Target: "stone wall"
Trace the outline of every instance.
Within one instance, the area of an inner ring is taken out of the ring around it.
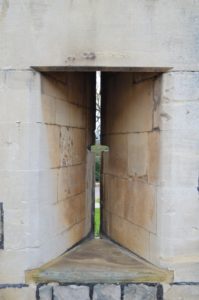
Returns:
[[[104,185],[103,191],[104,205],[104,230],[110,237],[129,249],[157,265],[174,270],[175,281],[199,281],[198,270],[199,263],[198,253],[199,245],[198,230],[199,226],[198,215],[199,208],[198,197],[198,172],[199,158],[198,153],[199,145],[197,132],[199,125],[198,103],[199,95],[199,72],[169,72],[149,79],[155,74],[128,74],[121,73],[104,75],[104,95],[103,110],[104,116],[103,143],[109,145],[110,149],[109,153],[104,153],[103,181]]]
[[[172,68],[171,72],[156,80],[136,77],[125,74],[112,75],[121,79],[114,85],[110,76],[111,90],[116,90],[114,98],[121,98],[118,83],[127,94],[117,106],[113,101],[111,109],[115,115],[106,126],[115,130],[105,137],[110,145],[110,159],[105,161],[104,169],[106,173],[104,177],[105,191],[109,192],[106,210],[106,232],[121,243],[137,253],[157,264],[174,269],[175,280],[199,282],[198,195],[198,137],[199,119],[198,105],[199,93],[198,87],[199,69],[198,33],[199,23],[199,2],[195,0],[140,0],[114,1],[68,0],[64,1],[36,0],[19,1],[13,0],[1,0],[0,5],[0,104],[0,203],[3,203],[4,217],[4,249],[0,249],[0,284],[19,284],[24,281],[24,270],[36,267],[59,254],[89,231],[88,221],[90,216],[78,214],[77,219],[67,215],[68,222],[62,214],[69,203],[69,190],[58,190],[58,181],[67,178],[69,172],[75,178],[76,172],[85,174],[84,164],[85,156],[90,167],[92,158],[84,153],[84,158],[72,145],[68,148],[69,156],[65,158],[65,146],[66,137],[72,141],[75,136],[79,140],[80,131],[85,133],[81,136],[80,145],[84,144],[84,134],[88,137],[76,98],[68,102],[63,99],[63,94],[68,93],[63,76],[52,78],[33,71],[30,66],[35,66],[51,68],[82,67],[104,68],[108,70],[128,70],[132,67]],[[89,189],[92,178],[89,178],[87,188],[82,188],[82,182],[77,182],[70,193],[75,194],[77,190],[81,191],[68,211],[80,208],[81,199]],[[74,121],[73,114],[78,114],[78,124],[66,123]],[[124,205],[129,192],[134,200]],[[122,116],[125,103],[129,105],[126,116]],[[187,287],[185,295],[195,290],[195,286]],[[76,225],[82,220],[83,230]],[[133,92],[135,103],[128,95]],[[58,142],[62,150],[58,156]],[[76,83],[70,89],[76,92]],[[89,121],[85,127],[92,128]],[[66,240],[67,232],[72,233]],[[143,121],[136,121],[142,116]],[[144,194],[139,193],[141,187]],[[106,190],[106,183],[110,188]],[[144,105],[140,106],[142,100]]]
[[[25,270],[37,267],[59,255],[78,242],[90,232],[91,228],[92,171],[90,171],[92,160],[86,146],[91,143],[93,136],[93,112],[91,113],[93,102],[93,91],[94,86],[93,74],[70,73],[64,74],[39,75],[31,71],[4,71],[0,73],[1,83],[0,96],[2,109],[0,115],[0,153],[1,157],[0,166],[0,198],[3,203],[4,215],[4,249],[0,250],[0,270],[0,283],[22,283],[25,279]]]
[[[130,250],[151,261],[151,250],[150,239],[152,234],[156,234],[157,226],[156,196],[157,168],[159,153],[159,130],[156,126],[155,121],[155,111],[154,88],[157,80],[154,74],[117,73],[115,74],[105,74],[102,82],[103,120],[104,124],[102,133],[103,137],[103,144],[109,145],[109,153],[104,153],[103,160],[103,203],[104,211],[103,216],[104,232],[114,240]]]
[[[198,233],[199,227],[198,210],[199,212],[198,191],[198,175],[199,157],[198,153],[199,145],[198,135],[199,121],[199,72],[185,72],[171,72],[164,74],[159,82],[160,88],[157,89],[161,92],[156,100],[159,104],[157,107],[158,114],[157,125],[160,129],[160,152],[157,194],[157,235],[153,235],[152,242],[154,246],[153,251],[153,260],[156,264],[159,256],[160,256],[161,265],[175,270],[174,277],[174,281],[199,281],[199,258],[198,254],[199,244],[199,237]]]
[[[41,76],[41,94],[42,110],[45,126],[45,147],[42,155],[47,158],[46,167],[44,161],[40,162],[52,175],[52,181],[46,184],[52,184],[52,187],[45,186],[49,194],[48,198],[44,199],[39,208],[40,232],[42,244],[43,261],[48,261],[54,257],[62,253],[79,241],[89,233],[91,229],[91,205],[92,185],[88,186],[88,180],[92,174],[89,174],[87,179],[87,167],[89,151],[87,151],[87,146],[92,142],[92,117],[91,107],[94,103],[91,84],[93,83],[91,74],[75,73],[52,73]]]
[[[3,300],[52,300],[123,300],[130,300],[134,299],[139,300],[174,300],[178,299],[185,300],[197,300],[199,297],[199,286],[196,284],[175,284],[171,285],[161,284],[122,284],[123,285],[115,284],[106,284],[74,285],[76,284],[69,285],[52,283],[47,285],[41,284],[37,286],[33,285],[20,285],[16,286],[6,285],[4,286],[0,285],[0,299]]]
[[[28,68],[32,66],[85,66],[128,67],[156,67],[173,67],[179,70],[199,70],[198,35],[199,19],[198,21],[199,5],[198,0],[132,0],[121,1],[117,0],[106,0],[96,1],[86,0],[82,1],[76,0],[55,1],[47,0],[29,0],[24,3],[16,0],[1,0],[0,5],[0,35],[1,39],[0,54],[0,68]]]

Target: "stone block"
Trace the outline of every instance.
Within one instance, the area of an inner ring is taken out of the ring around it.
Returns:
[[[109,150],[108,155],[104,157],[105,161],[104,166],[104,173],[106,173],[124,177],[127,177],[128,160],[127,153],[127,135],[125,134],[119,134],[115,135],[109,135],[106,139],[107,145],[109,146]]]
[[[40,287],[39,290],[39,299],[42,300],[52,300],[53,292],[53,287],[49,285],[44,285]]]
[[[191,262],[187,260],[186,262],[186,258],[179,263],[174,263],[173,267],[172,267],[174,270],[174,282],[189,282],[196,283],[196,285],[199,281],[199,264],[198,257],[196,254],[195,259],[192,255],[193,259]]]
[[[89,223],[91,222],[89,218],[85,219],[76,224],[73,225],[68,232],[67,237],[70,244],[70,245],[74,245],[75,244],[84,238],[89,232],[91,224]]]
[[[130,284],[124,288],[124,300],[156,300],[157,298],[156,296],[157,292],[157,288],[153,286],[149,286],[142,284]]]
[[[197,129],[199,124],[198,111],[199,111],[197,102],[199,95],[199,72],[172,72],[168,74],[164,74],[163,79],[162,99],[160,109],[160,128],[163,130],[189,130],[191,135],[193,130]]]
[[[165,103],[178,102],[178,103],[182,102],[186,102],[187,104],[190,102],[197,102],[199,97],[199,72],[188,72],[184,71],[186,72],[170,72],[166,74],[163,74],[163,78],[162,101]]]
[[[86,209],[85,211],[86,203],[85,193],[83,193],[67,199],[61,202],[60,209],[61,213],[60,218],[65,226],[67,228],[68,228],[84,219],[86,215]]]
[[[85,180],[86,172],[84,163],[79,165],[76,165],[68,167],[62,168],[59,170],[58,183],[58,200],[62,200],[67,198],[68,197],[81,193],[85,191]]]
[[[26,208],[28,203],[27,198],[31,203],[30,199],[35,199],[37,196],[38,190],[34,187],[38,185],[38,172],[30,171],[0,171],[0,198],[3,203],[4,201],[4,207],[7,209],[24,209]]]
[[[80,128],[85,128],[86,126],[86,118],[87,112],[86,108],[64,101],[57,99],[56,100],[56,124],[63,126],[70,126]]]
[[[86,87],[86,83],[88,76],[89,75],[81,72],[72,72],[67,74],[67,91],[68,89],[67,101],[77,105],[86,106],[86,96],[87,98],[86,91],[87,93]]]
[[[190,130],[190,132],[197,129],[198,128],[199,120],[199,109],[198,104],[195,100],[195,102],[181,102],[162,103],[160,107],[160,130]]]
[[[22,123],[12,123],[8,124],[4,123],[0,125],[0,155],[2,158],[0,164],[0,170],[8,170],[12,171],[21,170],[34,170],[39,168],[39,164],[40,160],[39,158],[40,152],[40,137],[42,128],[41,124]]]
[[[45,145],[44,146],[45,152],[47,152],[42,154],[45,155],[46,155],[47,165],[47,166],[51,168],[55,168],[60,166],[60,129],[58,126],[52,125],[46,125],[45,129],[46,131],[46,141],[44,140]]]
[[[119,285],[107,284],[98,284],[94,286],[93,296],[93,300],[120,300],[121,298],[121,288]]]
[[[108,189],[107,193],[108,195],[108,199],[106,196],[105,201],[105,208],[110,212],[124,218],[125,217],[125,213],[128,205],[129,197],[129,187],[128,180],[110,175],[105,175],[108,181],[106,186],[104,187]]]
[[[191,128],[192,130],[187,129],[183,130],[161,131],[160,136],[160,164],[161,168],[159,170],[159,181],[161,185],[176,187],[184,186],[188,187],[188,186],[192,187],[197,185],[198,177],[198,173],[199,155],[198,157],[199,140],[197,139],[197,135],[198,129]]]
[[[40,205],[39,210],[39,220],[40,218],[39,225],[39,233],[41,241],[41,243],[43,243],[47,240],[59,234],[63,231],[66,230],[66,226],[63,221],[64,217],[63,205],[60,204],[63,202],[59,202],[55,204],[47,204],[47,203]]]
[[[4,288],[0,288],[0,300],[35,300],[36,298],[36,286],[32,285],[31,286],[18,288],[10,287]]]
[[[64,299],[71,300],[90,300],[89,291],[89,287],[85,286],[81,286],[71,285],[69,286],[58,286],[54,287],[54,299],[57,300],[66,300]]]
[[[7,2],[2,2],[1,7],[2,23],[1,34],[3,41],[0,54],[0,62],[1,68],[28,68],[32,66],[92,66],[94,67],[113,66],[122,68],[132,66],[149,66],[154,67],[159,66],[174,67],[175,70],[198,70],[197,33],[197,27],[198,3],[196,2],[190,7],[187,1],[181,1],[179,9],[174,2],[161,3],[157,6],[153,6],[153,2],[146,6],[146,2],[142,0],[136,7],[136,12],[132,9],[127,9],[131,4],[131,0],[125,4],[116,3],[113,15],[110,16],[110,11],[113,3],[107,3],[104,10],[104,3],[96,4],[92,6],[88,3],[75,7],[70,24],[67,23],[71,15],[70,7],[70,2],[64,3],[61,2],[57,7],[58,19],[55,13],[55,5],[44,2],[40,3],[35,2],[30,6],[25,6],[23,15],[19,16],[18,8],[16,5],[8,6]],[[101,29],[95,35],[91,29],[93,18],[92,12],[96,12],[95,17],[96,24],[99,24],[101,20],[106,19],[107,21]],[[156,8],[158,12],[150,27],[149,18]],[[119,17],[117,26],[111,26],[118,15]],[[181,36],[181,40],[173,39],[173,34],[178,37]],[[51,16],[56,22],[47,22]],[[22,55],[20,45],[24,45],[24,50]],[[170,15],[170,22],[166,23],[168,14]],[[187,20],[191,14],[194,16],[191,20]],[[29,29],[32,25],[32,32],[28,35]],[[89,11],[91,12],[85,18],[85,13]],[[11,20],[18,26],[13,27]],[[18,24],[19,17],[22,23]],[[123,15],[119,16],[122,9]],[[193,36],[190,40],[190,32]],[[140,19],[145,21],[141,24]],[[58,20],[62,21],[61,26]],[[181,13],[183,9],[186,13]]]
[[[29,70],[12,70],[6,71],[6,70],[1,72],[2,76],[0,76],[0,103],[1,107],[0,114],[0,123],[5,123],[28,122],[42,122],[41,106],[40,83],[40,75],[34,72]]]
[[[159,178],[160,158],[161,155],[160,150],[160,132],[158,131],[153,131],[148,134],[148,164],[147,162],[148,170],[148,182],[151,184],[155,184],[158,182]]]
[[[34,173],[36,178],[35,182],[36,181],[38,185],[38,189],[35,191],[35,186],[32,186],[28,188],[30,189],[32,187],[32,189],[39,194],[40,199],[39,204],[41,205],[46,203],[50,204],[54,204],[58,201],[57,196],[58,178],[58,174],[59,170],[57,169],[51,169],[49,170],[43,170]]]
[[[153,80],[150,79],[137,84],[133,84],[132,73],[119,73],[111,76],[107,80],[109,81],[106,84],[106,102],[104,103],[105,109],[105,125],[103,133],[140,132],[151,131],[152,129],[153,109],[154,105],[153,100]]]
[[[1,284],[6,284],[11,282],[14,284],[23,283],[25,279],[25,270],[34,268],[39,265],[38,264],[39,248],[37,247],[24,247],[24,244],[22,249],[14,249],[5,247],[1,252],[0,269],[1,269],[0,276],[0,280]]]
[[[53,232],[50,237],[45,235],[41,235],[41,240],[42,242],[40,246],[40,252],[39,250],[40,256],[39,255],[40,260],[39,263],[40,265],[46,263],[55,258],[55,257],[60,255],[60,253],[63,253],[68,249],[78,242],[88,234],[90,228],[87,223],[91,224],[89,219],[88,221],[85,219],[79,222],[80,223],[75,224],[68,229],[69,228],[66,228],[58,232],[57,233]],[[38,262],[37,265],[38,267]]]
[[[199,245],[198,234],[199,223],[198,216],[197,212],[199,208],[198,197],[198,193],[196,188],[190,187],[168,187],[159,187],[157,190],[157,235],[162,238],[157,242],[160,246],[161,256],[172,264],[176,262],[182,262],[189,261],[188,256],[192,260],[198,256],[198,250]],[[178,268],[176,265],[176,269]]]
[[[86,133],[84,129],[69,128],[67,127],[61,127],[60,146],[61,150],[60,165],[63,166],[67,166],[80,163],[86,161]]]
[[[41,95],[41,99],[42,113],[43,119],[42,119],[44,123],[51,124],[55,124],[56,122],[56,101],[54,97],[44,94]]]
[[[68,102],[57,99],[56,100],[56,124],[63,126],[70,126],[71,121],[71,105],[73,104],[68,103]]]
[[[82,128],[86,128],[86,121],[87,113],[87,109],[83,107],[77,105],[71,104],[70,111],[70,126],[73,127]]]
[[[106,227],[106,231],[109,236],[123,246],[127,248],[133,252],[147,259],[149,258],[149,251],[150,233],[146,230],[128,221],[113,214],[107,213],[106,214],[105,221]]]
[[[197,240],[198,234],[199,223],[197,211],[199,210],[198,195],[197,190],[191,187],[168,187],[158,187],[157,189],[158,203],[157,201],[158,219],[158,234],[165,236],[163,237],[180,239],[184,240],[184,235],[190,240],[188,244],[192,241]],[[193,255],[195,252],[197,250],[193,248]],[[188,246],[186,241],[186,247]]]
[[[146,231],[156,232],[156,196],[155,187],[146,183],[139,181],[128,181],[129,186],[129,190],[128,201],[125,202],[125,215],[127,220],[139,226],[143,227]]]
[[[125,128],[126,120],[125,116],[127,107],[126,106],[127,98],[127,94],[129,98],[131,94],[132,79],[132,75],[129,73],[118,74],[111,76],[106,75],[106,83],[105,81],[106,89],[106,93],[103,106],[104,108],[104,115],[103,117],[105,121],[103,125],[103,133],[107,134],[112,133],[118,133],[125,132],[126,126]],[[103,102],[103,97],[102,100]]]
[[[67,98],[67,87],[66,83],[62,82],[63,81],[59,79],[59,75],[56,74],[56,76],[47,75],[42,74],[41,79],[41,88],[42,94],[53,97],[59,99],[66,100]]]
[[[123,103],[124,106],[125,104],[126,110],[125,117],[126,123],[125,127],[127,132],[140,132],[151,131],[152,129],[153,110],[154,106],[153,97],[153,84],[154,84],[153,80],[148,80],[141,82],[142,83],[132,85],[131,97],[126,97]]]
[[[30,242],[28,238],[29,238],[29,234],[30,230],[28,221],[28,217],[27,210],[8,209],[4,209],[4,241],[5,249],[9,249],[16,250],[22,249],[28,246],[37,247],[38,247],[39,242],[37,237],[36,237],[34,233],[33,234],[33,238],[36,238]]]
[[[71,227],[80,222],[86,218],[86,200],[85,193],[82,193],[71,197],[52,205],[45,204],[40,206],[39,212],[40,216],[40,224],[39,231],[41,239],[41,243],[44,242],[53,237],[59,235],[63,232],[71,229]]]
[[[199,298],[199,286],[197,285],[193,285],[189,284],[191,285],[174,285],[170,286],[168,285],[164,285],[164,299],[167,300],[198,300]]]
[[[138,134],[128,134],[128,174],[131,176],[140,177],[147,176],[148,162],[148,134],[146,133],[140,133]]]

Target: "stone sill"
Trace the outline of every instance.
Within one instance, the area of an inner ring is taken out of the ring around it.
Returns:
[[[136,282],[153,283],[164,282],[169,283],[173,281],[173,273],[167,270],[162,270],[147,262],[139,258],[135,255],[110,241],[105,239],[94,239],[85,241],[71,250],[60,256],[51,262],[48,263],[37,269],[26,271],[26,282],[47,283],[53,282],[64,283],[121,283]]]

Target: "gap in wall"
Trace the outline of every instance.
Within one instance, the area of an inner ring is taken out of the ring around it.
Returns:
[[[109,153],[103,153],[102,157],[103,161],[101,173],[102,191],[101,204],[101,224],[99,232],[144,258],[150,260],[150,236],[156,237],[156,192],[160,133],[158,127],[158,106],[161,89],[160,73],[148,72],[102,72],[101,77],[102,111],[100,115],[102,128],[102,144],[107,145],[110,149]],[[47,165],[50,173],[52,167],[58,174],[58,190],[56,194],[58,198],[56,209],[52,209],[50,213],[57,218],[57,226],[52,228],[57,230],[54,234],[62,246],[56,247],[49,258],[54,256],[78,242],[93,230],[94,219],[92,215],[94,211],[91,207],[91,203],[94,204],[93,190],[94,186],[93,179],[93,154],[85,149],[90,149],[90,145],[97,144],[94,138],[95,104],[97,86],[95,80],[98,73],[75,72],[43,74],[42,79],[42,100],[44,112],[46,133]],[[49,226],[41,210],[42,221],[45,227],[45,234],[49,236],[47,247],[52,249],[51,244],[52,229],[49,234]],[[54,105],[52,111],[52,117],[46,114],[45,106],[47,101]],[[65,237],[61,234],[64,228]],[[100,219],[100,212],[97,218]],[[99,142],[98,146],[102,147]],[[81,197],[77,196],[81,193]],[[92,217],[92,225],[90,221]]]
[[[100,184],[101,164],[101,72],[97,70],[96,75],[96,96],[95,101],[96,105],[95,107],[96,111],[95,120],[95,168],[95,203],[94,208],[95,206],[94,217],[94,234],[95,238],[99,238],[100,236],[101,212],[100,214]]]

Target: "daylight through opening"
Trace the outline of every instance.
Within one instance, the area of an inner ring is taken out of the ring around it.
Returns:
[[[95,123],[95,145],[94,149],[95,153],[95,193],[94,218],[94,234],[95,238],[99,238],[100,234],[101,215],[100,208],[100,184],[101,164],[101,72],[97,70],[96,75],[96,105],[95,110],[96,108]]]

